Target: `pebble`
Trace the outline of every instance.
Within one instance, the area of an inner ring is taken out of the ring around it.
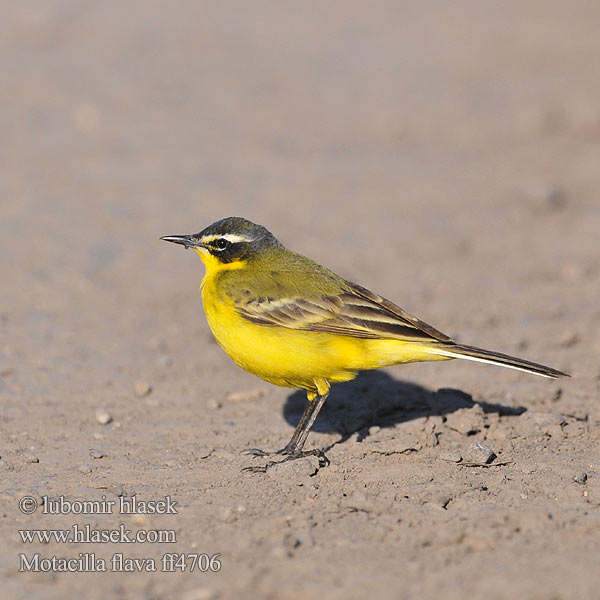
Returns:
[[[83,474],[89,474],[92,470],[92,468],[88,465],[81,465],[78,467],[78,471]]]
[[[468,463],[476,465],[483,465],[490,464],[496,457],[496,456],[492,449],[485,445],[479,442],[473,442],[468,448],[464,454],[465,463]]]
[[[140,397],[144,397],[150,394],[152,390],[151,385],[144,381],[139,380],[134,383],[134,389],[136,396]]]
[[[127,494],[125,489],[122,484],[116,483],[114,483],[109,485],[106,489],[110,493],[116,497],[125,497],[129,494]]]
[[[211,410],[217,410],[223,407],[222,403],[213,398],[209,398],[206,403],[207,408]]]
[[[315,456],[309,456],[298,459],[274,464],[268,468],[267,473],[270,478],[274,479],[295,480],[303,480],[315,474],[319,468],[319,459]]]
[[[23,453],[23,458],[26,463],[39,463],[39,458],[34,455],[31,453]]]
[[[452,494],[446,490],[442,489],[436,490],[435,489],[430,492],[429,499],[425,504],[434,506],[440,508],[445,509],[452,499]]]
[[[583,485],[587,482],[587,473],[583,472],[579,473],[574,476],[573,477],[573,481],[578,484]]]
[[[90,457],[94,459],[100,459],[106,456],[105,453],[100,450],[96,449],[90,449],[89,452]]]
[[[232,507],[226,507],[221,510],[218,515],[219,520],[223,522],[228,524],[232,523],[236,520],[236,516]]]
[[[96,412],[96,419],[98,423],[102,425],[106,425],[110,423],[113,419],[112,417],[106,410],[102,409],[98,409]]]
[[[443,451],[438,455],[439,460],[456,463],[460,463],[462,461],[462,457],[460,453],[456,451]]]

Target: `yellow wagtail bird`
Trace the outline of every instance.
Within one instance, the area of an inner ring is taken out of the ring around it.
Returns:
[[[518,358],[458,343],[388,300],[339,276],[308,258],[287,249],[264,227],[238,217],[229,217],[216,222],[197,234],[168,236],[160,238],[196,250],[207,269],[201,284],[202,299],[208,323],[217,341],[234,362],[247,371],[275,385],[307,390],[308,402],[302,417],[289,443],[277,452],[269,453],[254,449],[253,455],[282,454],[288,460],[311,454],[326,458],[320,450],[303,451],[305,441],[316,418],[328,395],[331,383],[352,380],[359,371],[411,362],[460,358],[499,365],[551,378],[569,375],[555,369]]]

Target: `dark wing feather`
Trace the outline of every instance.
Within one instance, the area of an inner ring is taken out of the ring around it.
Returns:
[[[419,330],[438,341],[449,343],[455,342],[452,338],[443,333],[404,310],[392,302],[384,298],[357,284],[346,282],[355,295],[368,299],[386,311],[394,315],[399,319]]]
[[[346,289],[338,295],[322,295],[308,299],[300,298],[283,298],[259,297],[238,302],[237,308],[240,314],[247,320],[260,325],[276,325],[299,330],[336,334],[369,339],[386,338],[420,341],[452,342],[452,339],[406,312],[398,306],[360,286],[344,281]]]

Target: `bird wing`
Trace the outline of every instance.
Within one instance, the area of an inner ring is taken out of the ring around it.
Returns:
[[[361,338],[390,338],[408,341],[423,341],[452,342],[451,338],[415,317],[388,300],[358,285],[346,281],[342,293],[331,295],[327,294],[311,295],[306,298],[298,296],[292,297],[259,297],[247,298],[237,303],[237,309],[241,316],[251,322],[262,325],[280,326],[292,329],[343,335]]]

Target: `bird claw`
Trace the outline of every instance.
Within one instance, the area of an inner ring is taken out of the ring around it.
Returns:
[[[240,454],[245,455],[257,457],[262,457],[269,456],[277,453],[275,452],[264,451],[258,448],[248,448],[241,451]]]
[[[266,473],[268,469],[276,465],[309,456],[317,456],[319,461],[319,469],[329,465],[330,461],[322,449],[314,449],[313,450],[303,451],[288,454],[281,460],[268,462],[266,465],[260,466],[250,466],[242,468],[240,472]],[[266,456],[276,454],[283,454],[285,449],[285,448],[276,452],[258,454],[250,453],[255,456]],[[248,453],[248,451],[244,451],[244,453]],[[251,450],[258,450],[256,449],[248,449]]]

